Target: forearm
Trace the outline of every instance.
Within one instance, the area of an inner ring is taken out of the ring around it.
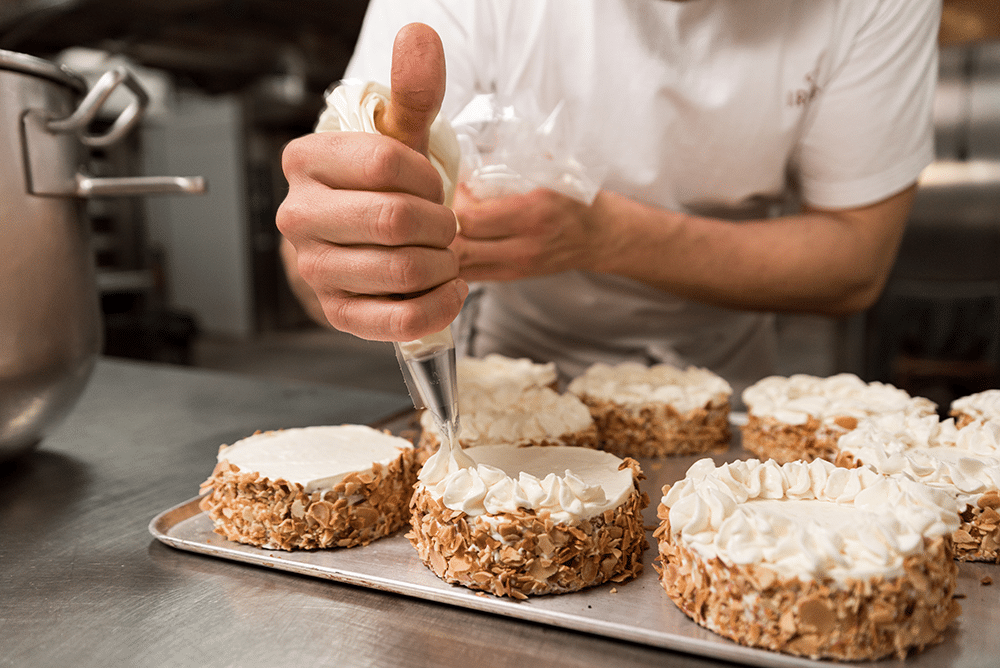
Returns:
[[[613,193],[601,193],[592,211],[598,217],[601,236],[593,262],[594,271],[628,277],[683,297],[726,307],[760,310],[791,311],[838,315],[859,311],[877,300],[891,269],[912,201],[913,187],[869,207],[837,212],[808,210],[796,215],[773,219],[735,222],[699,217],[644,206]]]

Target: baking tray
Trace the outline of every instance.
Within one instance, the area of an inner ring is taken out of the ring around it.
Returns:
[[[364,547],[292,552],[267,550],[231,542],[213,532],[211,520],[198,508],[199,496],[159,513],[148,525],[152,536],[173,548],[232,561],[276,569],[586,633],[753,666],[828,666],[836,662],[811,660],[742,646],[702,628],[685,616],[663,592],[651,563],[657,553],[650,533],[641,576],[627,583],[602,585],[570,594],[534,597],[522,602],[499,598],[443,582],[424,566],[402,531]],[[947,631],[944,642],[902,660],[891,659],[874,662],[851,662],[851,666],[905,666],[909,668],[977,668],[995,664],[1000,654],[1000,634],[986,630],[1000,628],[1000,571],[995,564],[960,563],[958,589],[964,613]],[[642,483],[652,502],[644,514],[647,528],[656,525],[655,510],[662,486],[679,480],[701,455],[657,460],[639,459],[646,478]],[[727,452],[712,456],[717,464],[754,456],[739,445],[738,425],[745,416],[734,415],[734,440]],[[407,436],[417,427],[411,411],[374,425]],[[981,584],[986,576],[998,581],[996,587]]]

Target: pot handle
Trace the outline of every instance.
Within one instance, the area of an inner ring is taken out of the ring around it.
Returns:
[[[46,110],[29,110],[22,115],[22,135],[28,193],[42,196],[120,196],[176,193],[185,194],[198,194],[206,191],[205,180],[201,176],[178,177],[92,177],[80,172],[75,160],[78,150],[77,141],[89,147],[107,147],[121,140],[141,119],[150,98],[139,82],[127,68],[119,66],[102,75],[71,114],[63,118],[52,118]],[[124,85],[135,97],[111,124],[108,130],[100,134],[87,133],[87,128],[115,89]]]
[[[46,124],[46,128],[52,133],[75,132],[83,144],[90,147],[108,147],[123,138],[139,122],[149,101],[148,95],[132,73],[120,65],[104,73],[98,80],[71,115],[61,119],[51,119]],[[87,134],[86,129],[110,96],[121,85],[125,86],[135,97],[103,134]]]
[[[83,197],[100,196],[121,196],[167,194],[178,193],[185,194],[199,194],[206,192],[206,186],[204,178],[200,176],[179,177],[167,176],[127,177],[90,177],[77,174],[77,180],[76,195]]]

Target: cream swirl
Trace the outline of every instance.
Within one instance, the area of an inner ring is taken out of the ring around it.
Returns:
[[[591,518],[624,502],[633,491],[633,472],[629,467],[620,468],[622,460],[609,453],[592,449],[564,446],[518,448],[507,445],[481,446],[461,454],[470,460],[465,466],[448,461],[439,462],[448,458],[440,452],[431,457],[420,472],[419,484],[450,508],[474,516],[512,513],[520,509],[546,513],[554,522],[569,523]]]
[[[808,579],[829,577],[840,583],[852,578],[902,574],[904,557],[923,550],[923,538],[948,535],[960,524],[949,495],[906,478],[890,478],[866,469],[843,469],[821,459],[810,462],[739,461],[717,467],[710,459],[701,459],[690,468],[684,478],[669,489],[660,502],[669,508],[670,530],[676,540],[706,559],[717,558],[728,564],[755,564],[769,567],[781,576]]]
[[[529,444],[544,441],[559,441],[562,437],[588,429],[593,423],[593,419],[585,404],[578,398],[569,394],[560,394],[546,387],[525,389],[514,386],[483,387],[462,384],[459,389],[459,407],[462,418],[458,438],[463,447],[477,447],[490,444]],[[422,428],[437,434],[438,428],[432,416],[425,412],[421,417]]]
[[[771,376],[761,380],[744,390],[742,398],[750,413],[759,417],[771,417],[783,423],[795,425],[804,424],[813,418],[830,425],[839,417],[852,417],[860,419],[872,415],[899,413],[918,415],[932,414],[937,406],[924,397],[913,397],[903,390],[888,384],[877,382],[866,383],[854,374],[840,373],[826,378],[802,374],[787,376]]]
[[[684,369],[667,364],[647,366],[632,361],[614,365],[596,363],[590,366],[585,373],[572,380],[568,387],[568,391],[579,396],[587,396],[638,409],[651,403],[661,403],[669,405],[682,414],[710,405],[720,405],[727,402],[733,391],[728,382],[709,370],[692,366]]]
[[[964,413],[975,419],[991,420],[1000,421],[1000,389],[992,389],[958,398],[953,401],[950,407],[953,412]]]
[[[888,415],[870,418],[861,422],[856,429],[838,439],[838,449],[880,473],[888,475],[902,474],[926,484],[947,491],[956,498],[959,512],[988,490],[1000,488],[1000,422],[973,422],[958,430],[952,418],[941,421],[935,416],[912,416]]]

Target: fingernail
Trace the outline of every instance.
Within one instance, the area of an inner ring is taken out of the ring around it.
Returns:
[[[470,292],[470,288],[467,282],[463,279],[459,278],[460,279],[456,279],[456,286],[460,295],[460,299],[464,302]]]

